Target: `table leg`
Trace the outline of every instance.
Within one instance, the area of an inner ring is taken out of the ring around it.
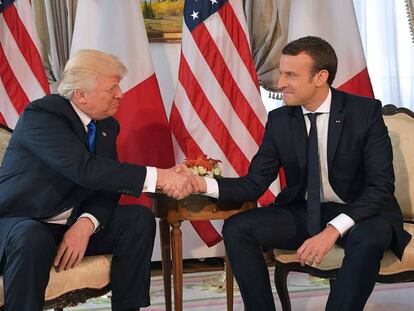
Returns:
[[[226,252],[225,258],[225,262],[224,267],[225,265],[226,283],[226,288],[227,306],[227,310],[229,311],[233,311],[233,304],[234,290],[233,275],[231,266]]]
[[[159,223],[160,233],[161,252],[162,260],[162,264],[164,287],[164,291],[165,303],[166,311],[172,311],[171,286],[171,251],[170,230],[170,225],[166,219],[160,219]]]
[[[172,250],[173,272],[174,284],[174,301],[175,311],[183,311],[183,270],[182,247],[182,232],[180,228],[182,222],[177,222],[172,224],[171,223],[172,228],[171,232]]]

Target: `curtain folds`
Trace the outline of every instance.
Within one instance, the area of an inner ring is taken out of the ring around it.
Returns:
[[[407,2],[403,1],[375,0],[353,0],[356,12],[362,40],[367,61],[367,65],[376,98],[380,99],[383,104],[392,104],[398,107],[404,107],[414,110],[414,46],[407,23],[407,15],[406,6]]]
[[[276,90],[277,83],[279,76],[278,69],[281,50],[287,41],[290,7],[291,0],[243,0],[246,17],[249,30],[252,52],[260,83],[264,87],[269,90]]]
[[[407,13],[409,28],[411,36],[412,41],[414,44],[414,0],[405,0],[406,4]]]
[[[32,0],[32,6],[34,13],[37,31],[41,43],[40,52],[50,85],[52,94],[56,91],[58,81],[62,73],[69,56],[77,5],[78,0]]]

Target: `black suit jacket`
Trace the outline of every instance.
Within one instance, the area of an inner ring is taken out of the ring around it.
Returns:
[[[97,122],[96,155],[91,154],[88,149],[87,134],[81,121],[68,100],[58,95],[50,95],[29,104],[21,116],[14,131],[0,169],[0,259],[3,253],[4,241],[11,226],[21,219],[29,218],[36,219],[47,219],[71,208],[74,208],[70,221],[84,212],[94,215],[103,227],[105,226],[118,202],[120,194],[140,196],[146,174],[146,168],[130,164],[121,163],[117,160],[116,139],[119,132],[118,122],[112,117]]]
[[[377,100],[356,96],[332,89],[332,100],[329,120],[327,149],[329,182],[335,192],[347,205],[345,213],[356,222],[374,215],[382,215],[392,226],[394,230],[392,249],[400,258],[411,236],[404,230],[401,211],[394,195],[394,173],[392,163],[393,158],[391,142],[381,114],[381,103]],[[226,178],[218,180],[220,199],[227,200],[254,201],[261,196],[277,176],[280,167],[284,168],[287,185],[275,201],[275,205],[290,204],[303,199],[306,191],[307,171],[307,131],[301,107],[284,106],[269,113],[263,142],[252,161],[247,175],[240,178]]]

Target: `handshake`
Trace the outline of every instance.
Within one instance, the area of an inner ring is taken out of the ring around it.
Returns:
[[[163,193],[176,199],[182,199],[188,196],[193,193],[205,193],[207,189],[206,183],[203,177],[196,175],[189,170],[187,166],[183,164],[180,164],[168,169],[157,169],[157,180],[156,185],[157,189],[161,189]]]

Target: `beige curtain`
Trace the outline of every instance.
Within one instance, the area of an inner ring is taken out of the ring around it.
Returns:
[[[248,26],[250,34],[252,52],[259,78],[260,84],[265,88],[269,90],[276,90],[277,82],[279,77],[278,70],[281,53],[281,49],[285,46],[287,42],[289,18],[291,0],[244,0],[244,7]]]
[[[36,26],[41,46],[40,51],[43,62],[51,88],[52,93],[56,91],[58,81],[62,73],[69,56],[77,5],[78,0],[32,0],[32,6],[34,13]]]

